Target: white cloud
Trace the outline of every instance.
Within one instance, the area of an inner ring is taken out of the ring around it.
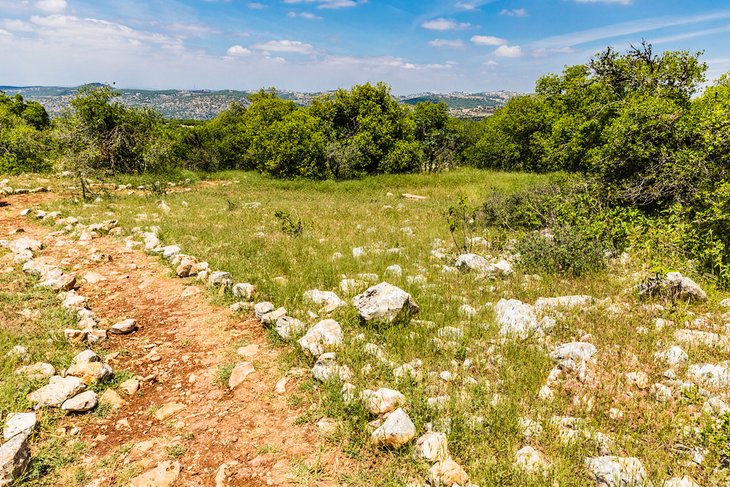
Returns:
[[[317,4],[317,9],[334,9],[355,7],[359,5],[367,3],[367,0],[284,0],[284,4]]]
[[[462,30],[471,27],[471,24],[463,22],[458,22],[452,19],[440,18],[427,21],[422,23],[421,27],[431,30],[445,31],[450,30]]]
[[[258,10],[266,9],[267,7],[266,5],[259,2],[251,2],[247,4],[248,8]]]
[[[505,45],[500,45],[494,52],[495,55],[499,57],[512,58],[516,58],[521,57],[523,53],[521,47],[517,45],[513,46]]]
[[[515,17],[524,17],[528,15],[527,10],[523,8],[519,8],[515,9],[503,9],[500,11],[500,15],[510,16]]]
[[[499,64],[496,61],[492,60],[488,60],[483,63],[483,64],[489,66],[494,66]]]
[[[464,46],[464,41],[457,39],[458,40],[440,39],[434,39],[430,41],[429,40],[428,44],[434,47],[442,47],[459,48]]]
[[[456,2],[455,7],[460,10],[469,11],[475,11],[479,9],[479,7],[485,4],[491,3],[495,0],[472,0],[468,1],[460,0]]]
[[[471,42],[476,45],[489,46],[500,46],[508,43],[506,40],[498,37],[492,36],[476,35],[471,37]]]
[[[244,56],[248,56],[252,54],[252,51],[240,45],[233,45],[227,50],[227,54],[230,56],[238,56],[236,57]]]
[[[633,0],[573,0],[577,3],[599,3],[610,4],[629,5],[633,3]]]
[[[299,41],[291,40],[272,40],[267,42],[254,45],[253,48],[258,50],[270,52],[295,53],[298,54],[314,54],[314,47],[310,44]]]
[[[40,0],[35,3],[35,5],[37,8],[45,12],[55,13],[59,13],[65,11],[67,4],[67,0]]]
[[[291,11],[286,15],[290,18],[296,18],[298,17],[303,18],[307,20],[320,20],[323,18],[321,17],[309,12],[302,12],[298,13],[293,11]]]
[[[532,56],[537,57],[545,57],[554,54],[570,54],[576,51],[572,47],[563,47],[561,48],[536,48],[531,51]]]
[[[208,35],[221,33],[218,30],[204,25],[188,23],[172,23],[164,26],[165,30],[172,33],[184,36],[199,37],[203,37]]]
[[[593,29],[584,30],[557,36],[549,37],[536,42],[535,47],[562,47],[579,45],[607,39],[684,25],[708,22],[730,18],[730,10],[706,13],[691,16],[659,17],[619,23]]]

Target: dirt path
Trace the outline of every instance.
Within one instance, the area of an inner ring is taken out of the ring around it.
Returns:
[[[120,337],[111,335],[104,347],[114,358],[108,361],[116,371],[127,371],[145,379],[137,396],[123,396],[125,404],[104,419],[89,415],[65,419],[71,424],[79,426],[82,438],[90,447],[83,462],[90,467],[122,446],[135,446],[121,456],[117,470],[88,471],[92,485],[115,485],[124,466],[132,464],[135,475],[151,470],[161,464],[174,467],[178,461],[181,469],[175,485],[195,486],[200,485],[334,485],[340,462],[339,453],[323,447],[313,425],[295,425],[295,420],[306,412],[307,404],[295,409],[288,404],[288,394],[276,394],[275,383],[284,376],[276,360],[279,352],[271,347],[259,323],[236,318],[228,309],[213,306],[194,284],[174,277],[159,259],[125,247],[116,238],[102,237],[86,242],[77,241],[18,215],[20,210],[54,197],[50,194],[12,196],[6,199],[10,206],[0,207],[0,239],[18,238],[17,229],[23,229],[23,235],[43,241],[46,247],[35,259],[59,266],[77,276],[80,294],[88,298],[92,310],[110,325],[124,318],[135,318],[141,327],[133,334]],[[238,360],[252,362],[257,370],[232,392],[217,383],[217,367],[231,360],[223,350],[239,343],[259,345],[255,356]],[[183,404],[185,409],[163,420],[156,419],[153,413],[169,403]],[[300,473],[314,465],[326,465],[325,473],[318,481],[310,481]],[[90,271],[103,279],[93,284],[82,279]],[[289,392],[297,387],[296,379],[291,379],[286,387]],[[92,259],[92,254],[109,256],[110,260]]]

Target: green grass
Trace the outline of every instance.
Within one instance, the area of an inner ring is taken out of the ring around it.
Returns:
[[[613,454],[640,457],[655,485],[672,476],[692,475],[699,483],[722,483],[727,475],[713,466],[690,466],[676,444],[699,446],[700,438],[685,433],[685,427],[703,427],[702,416],[681,399],[665,404],[656,403],[646,391],[630,390],[622,381],[623,373],[645,369],[653,382],[661,382],[665,367],[653,359],[653,354],[671,341],[672,328],[653,331],[653,321],[658,315],[682,324],[688,312],[720,314],[716,304],[722,296],[708,286],[709,304],[668,309],[662,313],[647,309],[630,290],[649,269],[639,258],[626,267],[614,262],[604,271],[575,278],[547,275],[531,280],[519,272],[506,280],[482,281],[471,275],[442,273],[443,262],[432,257],[431,250],[439,246],[455,254],[444,215],[461,194],[473,205],[480,205],[492,190],[511,191],[528,187],[549,177],[465,169],[434,175],[380,176],[345,182],[279,181],[255,173],[231,172],[210,175],[191,191],[160,195],[116,195],[94,204],[61,203],[53,206],[89,222],[116,217],[125,228],[159,226],[162,240],[211,263],[212,268],[231,272],[237,282],[251,282],[258,288],[258,300],[269,300],[304,321],[312,305],[303,301],[303,293],[310,289],[331,290],[348,299],[339,289],[340,279],[370,272],[410,292],[421,307],[420,322],[391,327],[362,326],[353,310],[342,310],[333,315],[345,329],[346,345],[337,355],[354,371],[357,389],[382,386],[399,389],[407,398],[407,410],[421,434],[429,423],[447,432],[452,455],[479,485],[585,485],[590,482],[582,459],[598,453],[595,442],[586,438],[565,446],[549,418],[570,415],[584,419],[587,430],[605,433],[613,440]],[[318,405],[296,421],[313,423],[323,416],[336,417],[342,425],[330,440],[363,466],[338,480],[353,485],[403,485],[408,480],[424,480],[430,465],[413,461],[409,446],[400,451],[377,450],[369,444],[366,423],[372,419],[360,404],[344,404],[338,384],[318,384],[310,379],[288,401],[293,410],[309,403]],[[534,340],[501,342],[489,306],[505,296],[533,303],[540,296],[587,294],[627,306],[625,311],[612,315],[602,305],[555,315],[557,323],[546,346]],[[554,364],[547,355],[554,344],[577,340],[589,333],[599,350],[599,386],[580,390],[583,403],[559,392],[554,402],[537,401],[537,394]],[[424,373],[450,371],[458,377],[450,383],[435,379],[397,383],[390,366],[366,354],[363,344],[377,343],[395,366],[421,358]],[[554,466],[545,477],[529,477],[514,466],[515,451],[529,443],[544,453]],[[729,360],[730,351],[686,348],[692,362]],[[282,368],[312,366],[302,354],[275,340],[284,351]],[[541,422],[545,431],[530,440],[523,439],[518,422],[523,416]],[[300,237],[283,231],[275,212],[284,212],[303,224]],[[461,327],[465,335],[451,343],[437,342],[437,329],[444,326]],[[304,481],[314,481],[322,474],[318,466],[301,465],[295,470]],[[457,311],[466,302],[479,310],[477,317],[467,321]],[[442,409],[428,407],[427,398],[442,395],[450,397]],[[386,276],[385,268],[396,263],[404,269],[401,277]],[[619,422],[609,417],[610,408],[622,409],[625,418]],[[423,202],[401,198],[402,192],[428,196]],[[228,305],[234,298],[210,294],[213,301]],[[365,247],[367,254],[357,259],[351,254],[354,247]],[[466,357],[475,364],[469,371],[460,368]],[[475,249],[480,254],[497,255],[498,249]],[[171,208],[167,213],[157,207],[161,198]],[[412,281],[408,276],[424,276],[425,284]],[[651,331],[638,336],[636,327],[645,326]],[[228,366],[219,371],[220,380],[227,379]],[[467,376],[477,380],[473,386],[462,382]],[[486,228],[481,234],[490,241],[492,236]]]

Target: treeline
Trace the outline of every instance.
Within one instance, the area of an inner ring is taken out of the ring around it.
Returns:
[[[371,174],[443,170],[460,164],[467,137],[466,123],[450,117],[446,104],[420,103],[414,107],[399,104],[385,84],[365,84],[315,99],[310,107],[299,107],[293,102],[278,98],[273,90],[262,90],[250,97],[248,106],[234,103],[212,121],[167,121],[151,109],[127,107],[116,99],[116,93],[109,86],[91,86],[83,88],[71,102],[70,109],[50,125],[44,109],[39,104],[3,96],[0,103],[7,103],[14,119],[0,128],[3,137],[0,148],[13,155],[0,168],[2,172],[35,171],[52,166],[87,173],[100,173],[162,171],[179,168],[207,171],[231,169],[258,170],[277,177],[348,178]],[[39,125],[23,119],[23,113],[41,110],[46,121]],[[4,141],[17,139],[23,131],[30,131],[20,144],[10,145]]]

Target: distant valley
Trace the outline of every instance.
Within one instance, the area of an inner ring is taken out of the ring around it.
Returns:
[[[148,106],[158,111],[167,118],[205,120],[213,118],[228,107],[231,102],[248,103],[247,96],[252,92],[232,90],[160,90],[118,89],[124,104],[137,107]],[[451,115],[460,118],[480,119],[490,115],[510,98],[520,94],[512,91],[496,91],[492,92],[470,93],[457,92],[444,94],[427,92],[397,97],[400,102],[411,105],[424,101],[443,102],[447,104]],[[0,90],[9,95],[20,94],[27,99],[37,101],[43,105],[51,116],[59,116],[69,103],[80,87],[28,86],[30,87],[0,86]],[[300,105],[308,105],[312,99],[326,92],[309,93],[290,91],[279,91],[278,95],[282,98],[291,100]]]

